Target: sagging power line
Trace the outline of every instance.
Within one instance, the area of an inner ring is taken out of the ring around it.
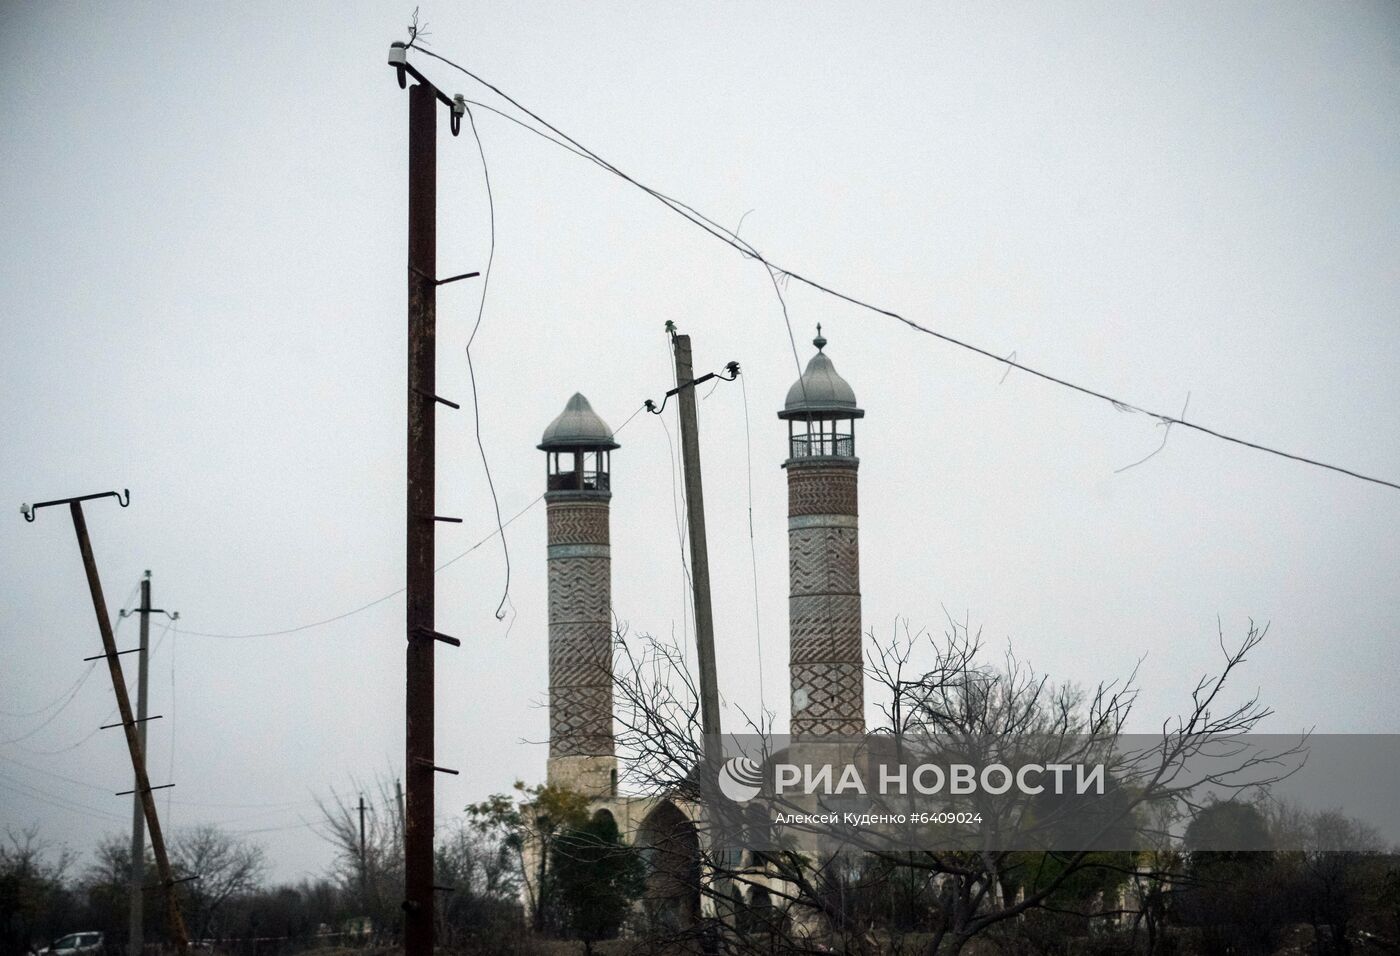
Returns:
[[[1183,417],[1152,410],[1041,370],[1016,360],[1013,353],[1005,355],[929,327],[898,312],[844,292],[795,270],[777,264],[737,234],[689,205],[639,181],[524,105],[497,86],[445,56],[411,43],[407,46],[440,61],[485,87],[555,135],[551,136],[516,117],[475,101],[462,100],[486,108],[618,177],[660,202],[673,212],[745,256],[764,264],[777,291],[779,277],[796,280],[814,290],[859,308],[900,322],[912,329],[1045,381],[1108,403],[1117,410],[1145,415],[1165,426],[1178,425],[1217,439],[1397,490],[1399,483],[1231,435],[1188,420]]]

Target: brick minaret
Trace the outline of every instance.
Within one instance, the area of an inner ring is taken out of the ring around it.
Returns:
[[[614,755],[609,526],[610,452],[618,447],[608,427],[578,392],[546,430],[538,447],[547,453],[549,684],[550,739],[546,781],[594,796],[614,795],[616,787],[616,759]]]
[[[839,376],[823,350],[827,343],[818,325],[815,354],[800,379],[790,389],[779,417],[789,423],[789,456],[784,465],[788,475],[789,508],[791,733],[795,737],[822,737],[864,734],[857,494],[858,461],[854,452],[854,420],[864,416],[849,385]]]

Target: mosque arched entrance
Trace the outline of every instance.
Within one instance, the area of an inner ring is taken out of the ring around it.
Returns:
[[[646,866],[646,881],[643,902],[644,911],[658,929],[683,930],[698,921],[700,913],[700,865],[698,834],[694,824],[673,802],[667,800],[660,803],[648,813],[637,832],[635,844]]]

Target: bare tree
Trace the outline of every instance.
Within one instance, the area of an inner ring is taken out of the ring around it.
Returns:
[[[226,903],[236,897],[256,890],[267,874],[266,854],[261,847],[232,835],[212,824],[204,824],[179,832],[172,845],[173,862],[180,878],[193,877],[182,885],[186,916],[194,939],[206,939],[219,934],[218,919]]]
[[[722,932],[703,925],[688,932],[720,938],[733,949],[771,949],[778,933],[785,948],[810,946],[802,927],[819,927],[848,951],[876,949],[875,916],[861,901],[905,889],[906,911],[926,934],[926,952],[959,952],[971,939],[1030,911],[1059,912],[1071,893],[1086,897],[1073,912],[1084,917],[1127,916],[1117,889],[1127,882],[1161,888],[1177,874],[1154,870],[1174,863],[1171,854],[1105,852],[1102,847],[1162,847],[1170,819],[1200,809],[1205,791],[1237,791],[1266,787],[1300,763],[1305,739],[1281,752],[1263,753],[1230,747],[1270,713],[1254,695],[1237,704],[1228,704],[1223,691],[1265,632],[1252,624],[1238,646],[1228,647],[1221,632],[1221,670],[1197,681],[1184,714],[1163,724],[1146,745],[1125,747],[1124,729],[1137,697],[1136,672],[1085,691],[1072,684],[1055,684],[1007,650],[999,662],[985,663],[980,637],[952,619],[941,638],[905,630],[884,644],[871,636],[867,675],[884,694],[879,706],[886,721],[873,732],[890,735],[895,750],[911,740],[937,739],[940,751],[976,764],[1104,764],[1111,794],[1092,813],[1020,792],[972,797],[983,821],[965,844],[949,849],[911,849],[857,835],[837,852],[718,852],[702,833],[699,891],[728,925]],[[705,797],[696,772],[704,760],[695,683],[677,647],[643,636],[636,651],[619,633],[616,682],[626,782],[635,791],[699,804]],[[764,933],[749,939],[733,931],[735,901],[758,899],[765,905]],[[1048,849],[1033,853],[1016,847],[1041,834]],[[749,732],[762,735],[771,730],[749,720]],[[1066,849],[1066,831],[1080,842]]]
[[[403,820],[392,776],[380,775],[370,787],[354,786],[353,796],[340,793],[332,787],[329,798],[316,797],[321,816],[320,833],[336,851],[333,874],[351,908],[349,915],[371,918],[375,934],[396,937],[402,918],[400,904],[403,898]],[[359,800],[367,791],[368,795],[362,852]]]
[[[48,939],[61,928],[67,894],[63,884],[74,859],[66,847],[57,847],[40,837],[38,826],[21,829],[7,828],[0,844],[0,950],[7,952],[27,952],[31,943]]]

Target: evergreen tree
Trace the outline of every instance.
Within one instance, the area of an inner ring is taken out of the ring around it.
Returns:
[[[556,838],[552,851],[555,885],[569,932],[584,943],[585,954],[591,956],[593,943],[616,935],[633,903],[642,893],[644,880],[642,863],[636,851],[621,841],[617,825],[611,814],[601,810],[587,821],[568,828]]]

